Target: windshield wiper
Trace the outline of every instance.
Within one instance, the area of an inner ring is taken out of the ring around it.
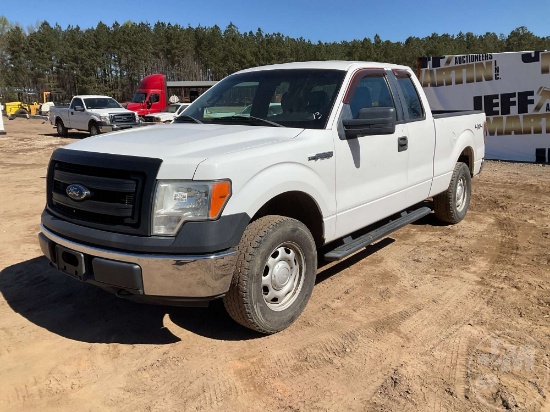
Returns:
[[[261,118],[251,116],[235,115],[232,116],[228,116],[216,118],[212,118],[211,121],[213,123],[221,123],[225,122],[238,123],[242,123],[249,124],[255,126],[260,126],[267,125],[277,127],[285,127],[278,123]]]
[[[174,119],[173,123],[195,123],[202,124],[204,123],[197,119],[187,115],[180,115]]]

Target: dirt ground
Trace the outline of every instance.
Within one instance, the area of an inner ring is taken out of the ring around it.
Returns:
[[[464,411],[518,410],[550,412],[550,166],[488,162],[482,174],[473,180],[472,206],[465,220],[456,226],[442,226],[431,215],[341,262],[320,268],[314,293],[303,315],[289,329],[272,336],[260,336],[235,324],[217,303],[206,309],[159,307],[130,303],[50,269],[36,242],[41,212],[45,204],[45,171],[51,151],[87,135],[73,133],[67,138],[57,138],[52,127],[42,120],[4,119],[5,134],[0,139],[0,411],[10,411]]]

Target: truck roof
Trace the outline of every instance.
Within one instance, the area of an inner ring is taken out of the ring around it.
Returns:
[[[101,95],[76,95],[72,97],[75,98],[112,98],[111,96]]]
[[[409,67],[387,63],[375,62],[349,61],[310,61],[306,62],[296,62],[256,67],[239,71],[239,73],[250,72],[262,70],[274,70],[297,69],[327,69],[347,71],[360,68],[380,68],[380,67],[396,69],[410,69]]]

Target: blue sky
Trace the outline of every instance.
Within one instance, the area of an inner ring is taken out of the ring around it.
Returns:
[[[278,32],[291,37],[326,42],[371,38],[378,34],[383,40],[405,41],[408,36],[425,37],[433,33],[455,35],[462,31],[483,34],[490,32],[507,35],[517,27],[524,26],[536,35],[543,37],[550,36],[550,0],[508,0],[418,1],[409,0],[377,1],[346,0],[332,1],[325,0],[309,1],[296,0],[258,1],[219,0],[195,1],[186,0],[158,1],[134,0],[127,1],[113,0],[109,1],[53,0],[22,2],[3,0],[0,13],[12,23],[18,23],[24,28],[45,20],[52,25],[58,23],[63,29],[70,25],[86,28],[94,27],[101,21],[109,26],[116,21],[120,23],[127,21],[154,23],[158,21],[194,27],[200,26],[209,27],[216,24],[223,29],[231,22],[237,26],[240,32],[256,31],[259,27],[266,33]]]

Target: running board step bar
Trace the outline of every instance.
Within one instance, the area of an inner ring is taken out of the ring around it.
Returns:
[[[344,239],[344,244],[325,254],[324,259],[328,261],[335,261],[340,260],[377,241],[385,237],[391,233],[427,215],[431,213],[432,210],[428,207],[422,207],[409,213],[405,212],[402,212],[401,217],[386,224],[355,239],[348,238]]]

